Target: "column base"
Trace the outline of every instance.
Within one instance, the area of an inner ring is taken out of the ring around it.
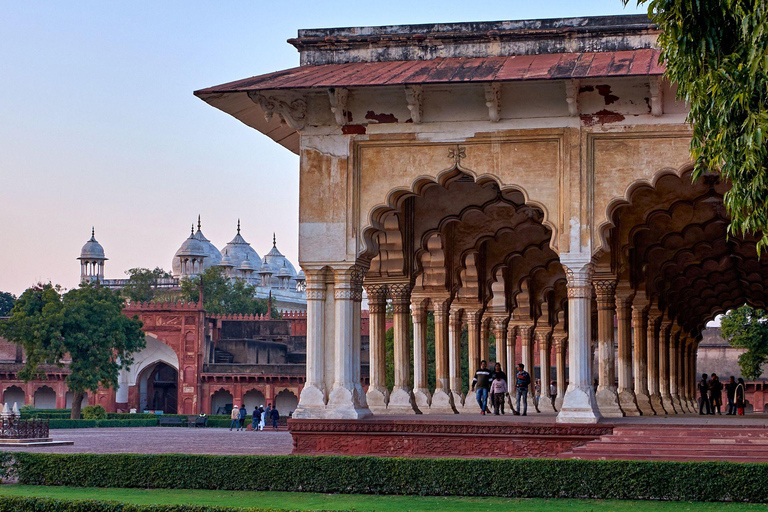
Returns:
[[[309,384],[302,389],[297,409],[293,412],[293,417],[299,418],[316,419],[325,417],[325,392],[316,385]]]
[[[539,412],[556,412],[550,396],[540,395],[538,406]]]
[[[421,411],[427,414],[455,414],[456,412],[453,401],[453,396],[448,392],[447,392],[442,389],[436,389],[433,395],[429,409],[426,411]]]
[[[649,396],[651,404],[653,409],[657,415],[663,415],[668,413],[663,406],[662,400],[660,394],[653,394]]]
[[[466,397],[462,394],[455,391],[451,391],[452,399],[454,407],[455,413],[459,413],[463,408]]]
[[[623,417],[624,415],[619,403],[619,398],[615,389],[607,388],[598,389],[596,395],[596,401],[601,414],[604,417]]]
[[[367,404],[370,409],[375,412],[381,409],[386,409],[389,398],[389,391],[383,387],[369,387],[366,397]]]
[[[403,388],[394,388],[390,396],[388,404],[385,410],[379,413],[381,414],[398,415],[411,415],[421,412],[414,407],[413,396],[410,391]]]
[[[562,407],[556,418],[556,423],[598,423],[602,418],[595,401],[594,392],[591,386],[583,388],[569,388],[564,398]]]
[[[662,406],[667,413],[668,414],[678,414],[679,411],[676,408],[673,400],[671,395],[661,395]]]
[[[340,385],[331,391],[326,409],[325,417],[331,419],[360,419],[371,415],[371,412],[366,403],[358,393],[356,388],[349,389]]]
[[[562,403],[563,405],[564,398],[563,394],[559,394],[556,396],[555,403],[555,409],[559,412],[562,408]]]
[[[641,412],[637,405],[635,394],[632,390],[624,390],[618,393],[619,404],[625,416],[641,416]]]
[[[699,406],[699,404],[697,400],[693,399],[689,399],[689,403],[691,412],[694,414],[698,414]]]
[[[423,413],[429,409],[431,402],[431,394],[428,388],[415,388],[413,391],[413,401],[415,408],[423,414]]]
[[[643,416],[651,416],[656,414],[652,407],[649,395],[644,393],[639,393],[635,392],[635,398],[637,406]]]

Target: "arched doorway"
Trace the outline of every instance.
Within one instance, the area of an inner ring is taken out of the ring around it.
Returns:
[[[56,409],[56,393],[51,387],[47,386],[42,386],[35,392],[34,397],[34,407],[38,409]]]
[[[211,414],[218,414],[229,415],[233,408],[233,396],[228,390],[220,389],[211,396]]]
[[[141,373],[138,380],[140,401],[140,410],[146,410],[161,411],[167,414],[176,414],[178,406],[178,371],[173,367],[164,362],[160,361],[144,369]]]
[[[260,406],[266,406],[267,404],[264,394],[258,390],[254,389],[251,389],[243,395],[243,403],[245,404],[248,414],[251,414],[256,407]]]
[[[275,397],[274,406],[279,412],[281,417],[288,417],[296,408],[298,404],[298,399],[294,393],[288,390],[282,390]]]
[[[10,386],[4,391],[3,396],[3,403],[8,405],[10,410],[13,407],[14,403],[18,405],[19,408],[25,405],[25,393],[20,387],[16,386]]]

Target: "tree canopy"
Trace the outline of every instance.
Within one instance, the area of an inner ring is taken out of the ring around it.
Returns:
[[[761,367],[768,362],[768,315],[766,311],[745,305],[729,312],[721,318],[721,332],[724,338],[734,347],[748,349],[739,358],[739,363],[743,376],[749,380],[756,380],[762,373]]]
[[[123,287],[122,292],[124,296],[133,302],[149,302],[157,298],[161,291],[157,289],[158,280],[161,279],[171,278],[171,275],[163,269],[157,267],[153,270],[142,268],[133,268],[125,272],[129,277],[127,284]]]
[[[18,376],[26,380],[44,377],[40,364],[49,364],[63,367],[65,359],[69,356],[67,386],[74,394],[72,409],[72,418],[79,418],[82,398],[87,391],[96,392],[99,387],[116,387],[120,368],[129,368],[133,361],[133,353],[145,347],[145,339],[141,322],[135,318],[131,319],[122,314],[123,300],[119,293],[108,289],[85,285],[61,295],[59,288],[48,283],[27,289],[18,299],[7,322],[0,324],[0,333],[9,340],[23,345],[26,355],[25,365]]]
[[[691,147],[695,178],[704,173],[716,173],[733,185],[725,197],[725,204],[731,219],[730,231],[737,234],[754,233],[762,236],[758,245],[758,252],[768,247],[768,149],[765,139],[768,131],[768,9],[763,1],[734,0],[639,0],[638,5],[647,5],[649,16],[662,32],[658,41],[666,68],[666,76],[676,84],[678,97],[690,103],[688,122],[692,125],[693,135]]]
[[[239,278],[231,279],[225,275],[220,267],[212,267],[202,272],[203,294],[203,307],[208,313],[217,314],[266,314],[268,300],[256,298],[256,288]],[[195,302],[199,300],[200,286],[200,277],[181,280],[181,290],[183,299],[190,302]]]
[[[0,291],[0,316],[8,316],[14,305],[16,300],[16,296],[8,292],[4,292]]]

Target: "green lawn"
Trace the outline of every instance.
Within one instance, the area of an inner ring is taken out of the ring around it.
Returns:
[[[463,512],[478,511],[542,512],[553,511],[573,512],[600,511],[624,512],[659,511],[733,512],[766,510],[766,505],[760,504],[654,502],[644,501],[582,500],[508,499],[500,498],[440,497],[325,494],[289,492],[261,492],[194,490],[164,490],[83,488],[43,486],[0,485],[0,495],[34,496],[64,499],[93,499],[125,502],[137,504],[190,504],[247,507],[269,507],[310,511],[317,510],[351,510],[388,512],[417,511]]]

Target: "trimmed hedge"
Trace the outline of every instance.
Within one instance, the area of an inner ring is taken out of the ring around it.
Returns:
[[[53,429],[97,428],[130,427],[154,427],[159,425],[159,419],[140,419],[112,420],[108,419],[104,420],[85,420],[81,419],[77,420],[65,419],[50,419],[48,428]]]
[[[223,507],[204,505],[146,505],[132,504],[110,501],[84,500],[69,500],[33,497],[0,496],[0,512],[297,512],[284,509],[246,508]]]
[[[675,462],[521,459],[415,459],[372,457],[301,456],[227,456],[195,455],[14,453],[12,469],[20,484],[101,487],[289,491],[337,493],[419,495],[490,496],[521,498],[565,498],[768,502],[768,465],[720,462]]]

